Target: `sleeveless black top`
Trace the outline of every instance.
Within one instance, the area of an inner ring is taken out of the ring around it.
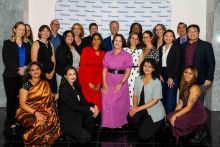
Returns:
[[[41,42],[43,41],[37,40],[39,44],[38,56],[38,60],[43,66],[43,68],[44,72],[49,73],[53,70],[54,66],[54,64],[51,59],[52,55],[53,55],[51,43],[49,41],[46,43]]]

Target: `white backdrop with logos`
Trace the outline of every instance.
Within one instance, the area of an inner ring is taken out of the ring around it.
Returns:
[[[152,30],[155,25],[159,23],[164,25],[169,29],[171,25],[171,5],[169,0],[135,0],[131,1],[125,0],[57,0],[55,7],[55,17],[59,20],[61,28],[59,30],[61,34],[66,30],[70,29],[74,23],[78,22],[82,24],[84,28],[85,32],[85,36],[89,34],[88,27],[90,23],[94,22],[98,24],[99,30],[103,37],[107,37],[110,33],[109,28],[109,22],[112,20],[116,20],[120,23],[119,33],[123,34],[127,39],[130,28],[130,25],[135,22],[141,23],[143,30]]]

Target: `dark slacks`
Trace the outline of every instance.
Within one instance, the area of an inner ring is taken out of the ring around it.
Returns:
[[[148,140],[158,132],[162,125],[162,120],[157,122],[153,122],[153,121],[150,115],[148,115],[147,110],[143,110],[139,112],[138,112],[132,117],[128,114],[127,118],[129,123],[136,129],[140,138],[141,139],[146,141]]]
[[[20,77],[3,77],[5,90],[7,102],[6,107],[7,119],[8,125],[14,125],[16,122],[15,116],[17,108],[18,108],[19,102],[19,98],[18,98],[20,86],[21,86],[22,78]]]
[[[179,86],[177,78],[174,77],[173,80],[175,85],[171,88],[168,87],[167,81],[169,77],[168,78],[168,73],[166,68],[163,68],[162,71],[162,75],[164,82],[160,82],[162,83],[162,93],[163,97],[162,101],[165,108],[166,114],[168,114],[174,111],[177,103],[176,100],[177,100],[177,96],[178,84]]]
[[[87,142],[91,140],[92,136],[91,135],[93,128],[94,123],[94,119],[91,115],[85,114],[82,119],[82,124],[80,125],[75,125],[75,123],[69,123],[69,127],[68,128],[64,127],[62,130],[63,134],[64,132],[65,139],[67,142],[78,143],[82,144]]]

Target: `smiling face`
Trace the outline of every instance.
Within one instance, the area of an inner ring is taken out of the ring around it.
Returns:
[[[152,63],[146,62],[145,61],[143,68],[144,75],[152,75],[153,71],[154,71],[154,69],[151,64]]]
[[[151,36],[147,33],[144,33],[143,36],[143,42],[145,45],[152,42],[153,37],[149,37]]]
[[[42,72],[40,67],[38,65],[34,64],[30,67],[29,71],[29,75],[30,74],[32,78],[40,78]]]
[[[44,28],[40,33],[41,39],[48,39],[50,35],[50,31],[46,28]]]
[[[166,44],[171,44],[174,40],[174,36],[172,32],[166,32],[168,33],[164,34],[164,40]]]
[[[113,23],[110,25],[110,29],[111,33],[113,36],[118,33],[119,27],[118,23]]]
[[[122,40],[123,39],[119,36],[116,36],[114,42],[113,42],[115,50],[116,49],[121,49],[122,47],[122,43],[123,45]]]
[[[163,28],[161,27],[163,26],[157,25],[155,28],[156,35],[159,37],[162,37],[164,32]]]
[[[69,32],[68,34],[67,32],[67,35],[65,39],[65,41],[67,45],[71,45],[73,43],[74,39],[73,34]]]
[[[72,30],[75,36],[80,36],[82,32],[81,27],[80,26],[76,24],[76,25],[73,26]]]
[[[73,84],[76,80],[77,76],[76,71],[73,69],[68,69],[68,70],[65,76],[66,80],[71,84],[69,85],[73,85]]]
[[[193,79],[194,78],[192,70],[189,68],[187,68],[184,72],[184,78],[187,83],[190,83]]]
[[[13,30],[15,35],[18,37],[22,38],[25,34],[25,25],[21,24],[20,24],[15,28]]]
[[[101,38],[97,35],[96,35],[93,37],[92,44],[94,46],[94,50],[98,50],[101,43]]]
[[[186,34],[186,25],[184,24],[179,24],[177,28],[177,31],[180,37],[187,35]]]
[[[199,32],[197,28],[193,27],[189,28],[187,33],[189,40],[193,42],[198,40],[199,38]]]
[[[93,34],[98,32],[98,27],[94,25],[92,26],[91,26],[90,30],[89,30],[91,35],[93,35]]]
[[[130,39],[130,42],[131,46],[137,46],[139,42],[139,38],[137,34],[133,34]]]
[[[51,27],[51,31],[57,32],[59,30],[60,26],[59,21],[57,20],[53,20],[50,25]]]

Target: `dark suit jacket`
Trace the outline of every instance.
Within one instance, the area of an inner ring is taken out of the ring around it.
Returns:
[[[68,66],[72,66],[73,62],[73,59],[71,51],[70,51],[67,53],[65,53],[65,49],[63,48],[66,48],[66,50],[69,50],[66,46],[62,45],[60,45],[55,52],[56,63],[56,67],[55,69],[56,73],[60,75],[61,76],[63,76],[65,68]]]
[[[193,60],[193,66],[197,68],[198,72],[198,84],[202,85],[203,83],[204,85],[205,80],[208,80],[213,81],[214,76],[215,64],[215,60],[213,48],[211,44],[211,43],[204,41],[199,39],[197,42]],[[182,47],[182,54],[181,52],[182,58],[182,72],[185,67],[185,50],[187,46],[187,43],[184,43]]]
[[[92,42],[92,36],[90,35],[88,36],[83,38],[81,45],[82,43],[82,49],[88,46],[91,46]]]
[[[179,73],[180,59],[180,47],[178,45],[172,44],[172,45],[169,51],[166,62],[167,66],[168,74],[169,78],[178,78]],[[159,49],[159,64],[158,62],[160,69],[161,72],[162,70],[162,59],[163,51],[162,47],[163,47],[162,45]]]
[[[81,90],[74,90],[70,84],[66,81],[66,82],[63,87],[59,90],[58,109],[61,126],[62,130],[71,129],[77,129],[77,127],[82,127],[82,121],[83,115],[90,115],[94,114],[90,111],[90,107],[93,106],[94,106],[94,104],[88,103],[84,98],[82,94]],[[80,99],[80,101],[78,100],[77,95],[79,95]]]
[[[103,40],[105,51],[106,52],[111,51],[113,47],[111,39],[111,35]]]
[[[19,58],[19,51],[18,51],[16,42],[13,42],[9,40],[5,40],[3,44],[2,54],[2,58],[5,66],[5,69],[3,73],[3,77],[19,77],[20,75],[18,73],[18,68],[20,67]],[[30,43],[24,43],[23,41],[23,44],[25,48],[25,66],[26,64],[27,66],[30,61],[30,50],[31,48]]]

